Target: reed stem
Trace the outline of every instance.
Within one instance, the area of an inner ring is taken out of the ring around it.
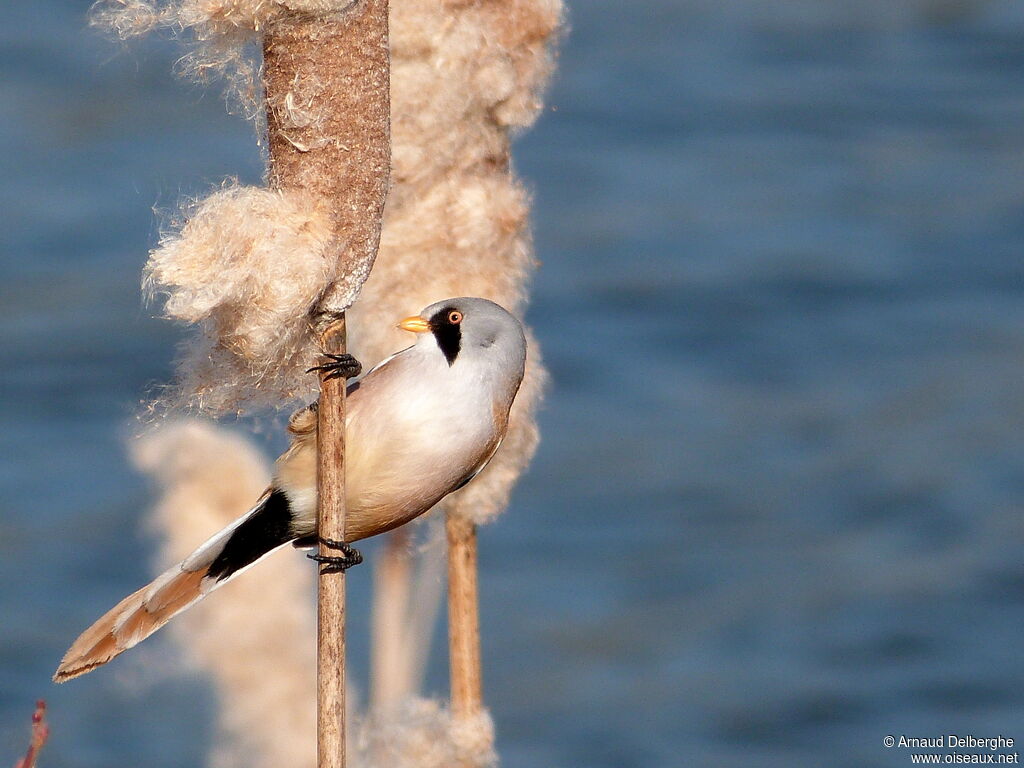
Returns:
[[[401,527],[388,534],[376,564],[372,612],[371,683],[371,703],[376,712],[392,711],[412,692],[414,685],[413,657],[410,646],[410,592],[412,576],[408,528]]]
[[[462,517],[449,513],[445,519],[448,545],[448,584],[451,705],[453,719],[471,719],[483,711],[481,661],[478,607],[476,526]]]
[[[266,29],[263,40],[263,78],[266,93],[270,186],[282,189],[298,188],[314,195],[330,214],[333,222],[333,249],[339,262],[335,280],[323,297],[318,311],[323,352],[338,354],[346,352],[344,311],[355,298],[376,257],[390,172],[390,64],[388,44],[388,0],[356,0],[341,13],[318,15],[296,13]],[[346,761],[345,728],[345,575],[332,573],[320,576],[318,608],[318,768],[344,768]],[[321,384],[318,418],[318,530],[320,537],[345,542],[344,427],[345,379],[324,377]],[[338,555],[321,545],[320,555]]]
[[[346,700],[345,673],[345,573],[333,573],[320,576],[318,602],[318,767],[323,768],[345,768],[345,722]],[[344,469],[345,379],[322,377],[318,415],[318,531],[321,538],[346,541],[346,529]],[[337,354],[345,353],[345,323],[343,317],[329,327],[323,338],[323,351]],[[320,543],[320,555],[338,555]]]

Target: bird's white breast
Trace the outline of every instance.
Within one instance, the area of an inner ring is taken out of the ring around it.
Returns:
[[[503,433],[507,404],[495,406],[495,390],[486,376],[476,374],[472,366],[449,366],[443,357],[414,346],[368,374],[347,398],[345,456],[348,539],[353,541],[392,528],[424,512],[466,478],[490,456]],[[309,449],[294,452],[279,465],[279,479],[287,494],[303,531],[316,528],[315,436]]]

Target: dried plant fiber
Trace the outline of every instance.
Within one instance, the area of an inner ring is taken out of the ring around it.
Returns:
[[[371,613],[371,637],[370,706],[378,716],[392,712],[420,691],[423,684],[433,631],[436,624],[444,588],[445,550],[443,518],[431,514],[421,525],[403,527],[390,532],[374,563],[373,603]],[[411,537],[417,529],[425,532],[422,543],[414,546]]]
[[[123,39],[137,37],[158,29],[166,29],[183,40],[189,52],[179,61],[180,73],[203,83],[217,76],[226,80],[228,98],[250,117],[259,117],[262,111],[262,89],[260,85],[258,56],[252,44],[267,26],[296,14],[327,15],[344,10],[352,0],[144,0],[101,0],[93,7],[92,24],[110,31]]]
[[[180,365],[181,389],[188,405],[212,412],[230,411],[236,402],[224,376],[238,376],[234,386],[245,385],[289,399],[307,394],[309,376],[303,373],[310,364],[309,340],[311,315],[338,266],[329,249],[333,234],[330,216],[320,199],[299,189],[273,190],[240,186],[230,183],[184,210],[180,225],[164,234],[144,270],[144,290],[148,296],[166,295],[163,310],[166,318],[199,325],[201,331]]]
[[[514,132],[531,124],[541,109],[540,95],[553,65],[552,48],[562,17],[562,0],[390,0],[392,175],[377,260],[348,316],[349,349],[368,366],[411,342],[395,321],[445,297],[471,295],[489,298],[519,314],[525,310],[527,281],[535,265],[528,221],[530,198],[511,170],[510,141]],[[164,297],[167,316],[199,326],[199,338],[185,351],[173,403],[216,414],[290,405],[314,397],[316,381],[302,372],[318,356],[316,320],[339,273],[333,205],[308,188],[277,191],[228,185],[187,209],[151,254],[146,288]],[[277,641],[285,633],[312,635],[312,610],[294,585],[312,578],[298,558],[274,557],[179,620],[195,623],[203,639],[194,652],[208,664],[223,698],[234,702],[223,715],[228,742],[218,753],[218,765],[252,764],[314,766],[315,722],[311,698],[312,646]],[[103,0],[95,19],[125,38],[163,26],[192,40],[184,70],[195,77],[221,72],[254,118],[264,115],[257,61],[264,32],[296,12],[327,15],[344,10],[348,3],[291,0]],[[491,721],[481,714],[480,727],[452,726],[447,712],[436,702],[412,700],[389,740],[371,717],[353,742],[353,765],[432,766],[493,764]],[[546,377],[536,341],[531,337],[526,376],[512,411],[508,435],[486,471],[447,502],[454,513],[482,524],[506,507],[509,491],[538,444],[535,415]],[[317,152],[335,137],[324,132],[324,116],[301,88],[270,98],[298,154]],[[239,672],[238,658],[258,659],[261,647],[243,648],[217,623],[220,611],[244,613],[253,639],[263,638],[280,674],[260,676],[269,693],[261,696]],[[188,549],[220,524],[199,527],[167,508],[160,516],[171,550]],[[266,611],[250,612],[249,587],[261,592]],[[287,624],[285,614],[303,609],[310,615]],[[199,499],[201,485],[177,476]],[[292,584],[296,592],[279,593],[274,581]],[[281,723],[281,712],[298,713]]]
[[[349,316],[350,350],[370,364],[409,342],[394,326],[395,320],[446,296],[479,294],[520,313],[524,309],[526,280],[534,265],[528,227],[529,199],[509,168],[510,133],[531,123],[540,109],[539,93],[552,67],[550,44],[561,20],[561,3],[556,0],[518,0],[471,3],[395,0],[390,7],[392,180],[377,263]],[[323,199],[303,211],[302,191],[289,188],[283,195],[279,223],[273,224],[273,205],[253,206],[253,222],[245,222],[246,203],[268,191],[235,189],[215,191],[209,205],[191,204],[153,252],[146,287],[167,298],[166,315],[201,325],[200,338],[183,356],[174,403],[216,414],[269,406],[278,407],[313,396],[315,382],[301,372],[317,354],[317,337],[311,321],[339,274],[322,263],[332,246],[322,226],[334,215]],[[241,57],[260,33],[295,11],[326,14],[346,8],[346,3],[249,0],[182,0],[178,3],[108,0],[99,6],[95,19],[125,36],[161,26],[190,31],[200,57],[230,50]],[[308,95],[320,86],[315,83],[272,97],[271,109],[288,137],[300,130],[303,148],[334,140],[334,133],[318,133],[327,120]],[[272,289],[279,300],[271,308],[238,300],[238,291],[207,296],[201,283],[228,264],[236,286],[269,285],[260,275],[276,260],[295,267],[294,273],[279,266]],[[508,444],[528,453],[535,438],[524,423],[540,392],[536,355],[515,409]],[[267,231],[294,235],[292,243],[264,245]],[[216,228],[217,207],[226,214],[224,227]],[[317,292],[309,279],[315,272],[323,281]],[[525,458],[504,468],[514,476]],[[497,484],[501,461],[489,471]],[[192,217],[203,214],[203,224],[190,227]],[[481,506],[480,520],[495,513]]]
[[[308,695],[316,680],[315,621],[310,598],[315,592],[312,569],[295,553],[278,553],[176,619],[171,626],[192,660],[211,675],[223,702],[219,709],[219,738],[210,763],[217,768],[277,768],[284,765],[311,768],[316,765],[316,717],[314,697]],[[169,422],[134,443],[132,457],[136,465],[155,479],[161,493],[149,523],[160,534],[163,545],[157,559],[157,572],[182,559],[207,537],[246,511],[270,481],[269,464],[247,440],[225,429],[200,421]]]
[[[388,44],[388,0],[357,0],[339,14],[312,16],[298,12],[267,27],[263,36],[263,81],[265,86],[269,159],[268,181],[272,187],[304,190],[329,203],[335,231],[333,248],[340,266],[319,307],[327,315],[339,313],[351,306],[370,271],[378,250],[383,212],[390,176],[390,60]]]
[[[316,764],[316,714],[311,690],[316,676],[314,647],[315,621],[309,597],[315,592],[311,567],[293,553],[279,553],[178,618],[171,626],[196,665],[210,673],[224,701],[219,720],[221,735],[210,762],[216,768],[313,768]],[[246,510],[270,480],[269,465],[243,437],[206,422],[191,420],[166,423],[133,444],[132,459],[156,482],[161,494],[148,523],[165,541],[156,562],[157,571],[182,558],[211,533]],[[351,764],[357,768],[450,768],[456,766],[486,768],[498,762],[493,749],[493,725],[487,712],[455,720],[440,702],[410,696],[382,713],[358,718],[350,745]],[[429,626],[420,629],[429,638]]]
[[[442,704],[434,700],[413,697],[403,702],[399,709],[380,716],[371,715],[357,722],[352,750],[353,764],[356,768],[491,768],[499,763],[493,748],[494,728],[490,715],[485,711],[470,719],[452,717]]]

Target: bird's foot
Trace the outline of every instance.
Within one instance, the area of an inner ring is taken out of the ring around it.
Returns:
[[[306,370],[307,373],[317,372],[324,375],[324,380],[339,378],[351,378],[359,375],[362,370],[362,365],[355,357],[349,354],[342,354],[322,353],[327,361]]]
[[[363,560],[361,553],[350,545],[346,543],[326,538],[320,538],[319,542],[327,548],[341,552],[341,556],[322,555],[318,553],[311,553],[306,556],[310,559],[321,564],[320,574],[344,573],[348,568],[360,564]]]

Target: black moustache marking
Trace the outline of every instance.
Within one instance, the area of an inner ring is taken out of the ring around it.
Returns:
[[[223,549],[211,564],[208,571],[209,576],[221,581],[254,562],[272,549],[292,539],[290,531],[291,515],[288,499],[282,491],[274,490],[267,498],[258,512],[239,526],[227,541]]]
[[[461,348],[462,335],[460,325],[449,323],[448,317],[455,307],[446,307],[437,312],[429,321],[430,328],[439,346],[450,366],[453,364]]]

